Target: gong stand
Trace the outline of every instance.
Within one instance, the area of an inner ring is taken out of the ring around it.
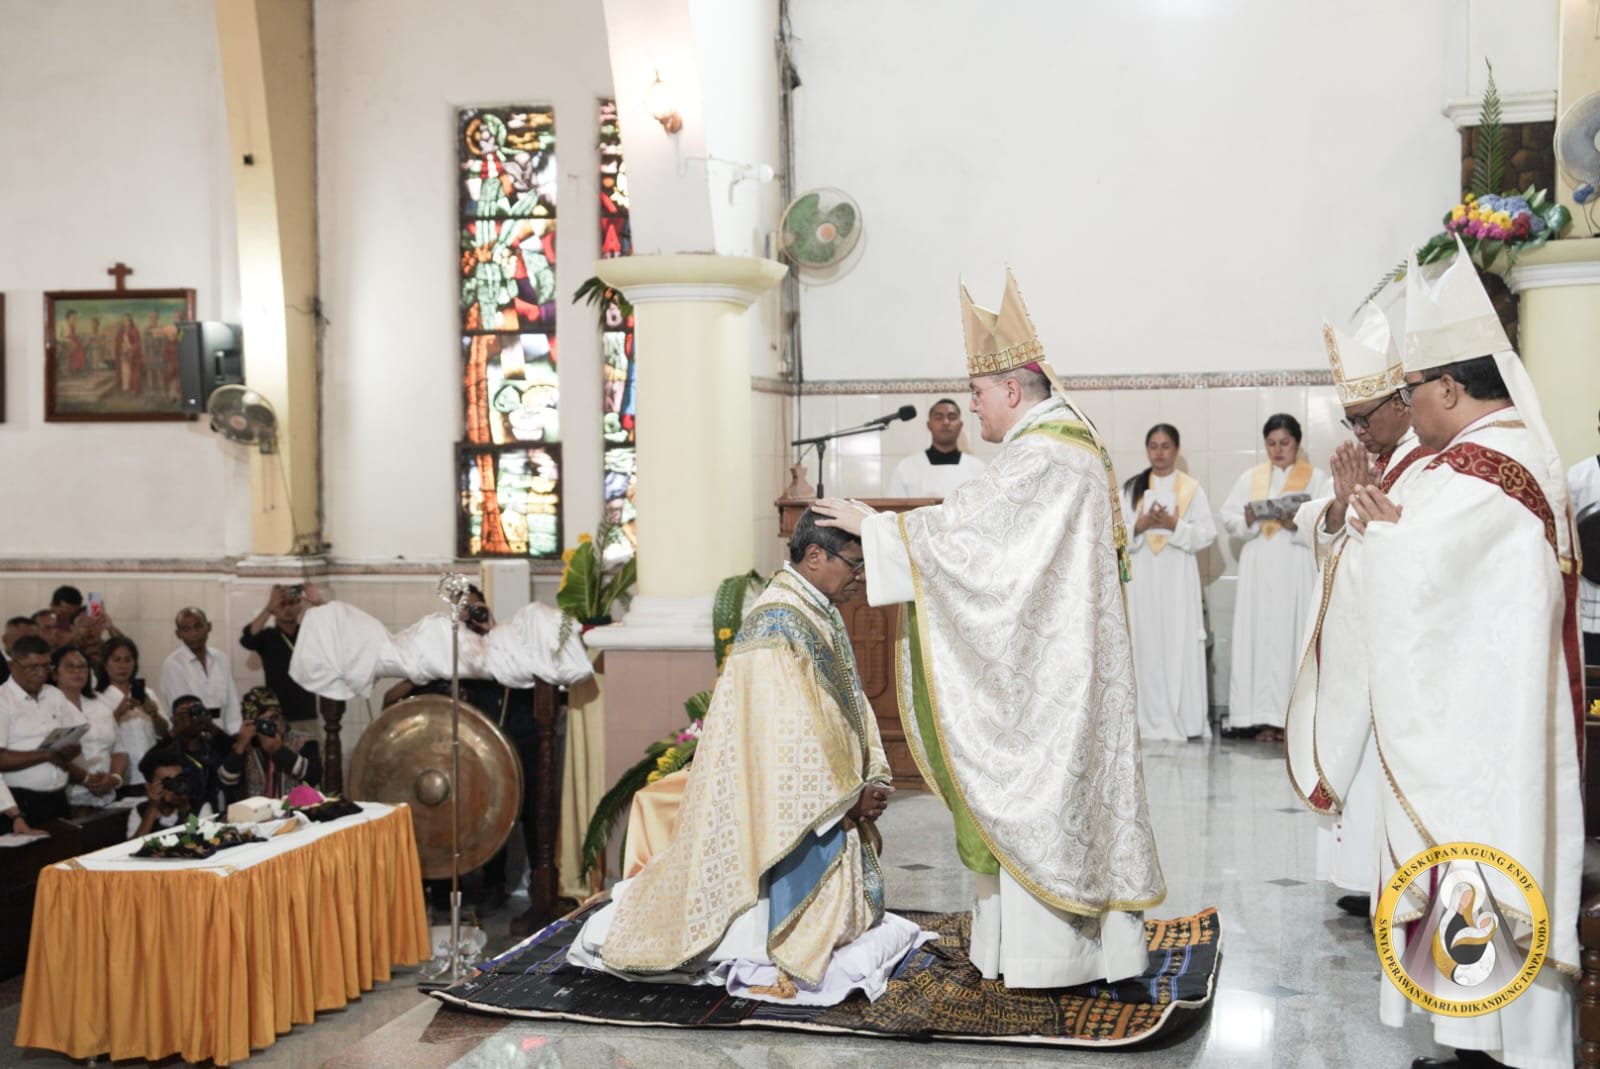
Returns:
[[[435,959],[421,970],[422,979],[428,986],[451,987],[465,977],[467,967],[460,936],[461,893],[460,888],[460,815],[459,811],[460,755],[460,685],[459,662],[460,629],[467,605],[470,581],[461,573],[448,573],[439,581],[438,594],[450,606],[452,647],[451,688],[451,772],[449,790],[451,825],[450,946],[447,955]]]

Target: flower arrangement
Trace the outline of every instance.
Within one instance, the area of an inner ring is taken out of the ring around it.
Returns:
[[[1481,108],[1469,190],[1443,217],[1444,228],[1418,247],[1416,257],[1419,267],[1455,257],[1459,240],[1480,270],[1490,271],[1504,254],[1506,271],[1511,268],[1520,253],[1539,247],[1552,238],[1557,237],[1571,224],[1571,213],[1545,190],[1529,186],[1526,190],[1495,192],[1501,185],[1506,157],[1500,102],[1491,64]],[[1363,302],[1374,299],[1385,287],[1406,277],[1407,265],[1403,260],[1373,287]]]
[[[181,828],[147,836],[133,856],[139,858],[205,859],[211,856],[219,850],[261,840],[235,826],[191,815]]]
[[[622,535],[614,524],[602,523],[597,527],[596,535],[580,534],[577,545],[564,551],[562,579],[556,596],[557,605],[564,615],[559,641],[564,645],[570,636],[573,626],[578,625],[584,630],[611,622],[612,611],[618,601],[628,596],[637,578],[637,559],[632,557],[611,566],[604,561],[604,548]]]

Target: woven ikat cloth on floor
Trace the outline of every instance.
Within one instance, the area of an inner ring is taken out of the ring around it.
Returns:
[[[617,1024],[697,1028],[742,1027],[838,1032],[888,1037],[1079,1046],[1115,1046],[1148,1041],[1188,1019],[1211,1000],[1220,959],[1221,931],[1215,908],[1177,919],[1146,921],[1149,955],[1147,970],[1138,978],[1057,990],[1011,990],[998,981],[983,980],[969,961],[970,913],[941,914],[907,911],[900,914],[941,937],[909,954],[897,968],[885,994],[874,1003],[859,994],[834,1007],[786,1006],[732,997],[721,987],[637,983],[568,965],[566,952],[593,906],[557,921],[493,962],[485,972],[433,996],[451,1006],[485,1014]]]

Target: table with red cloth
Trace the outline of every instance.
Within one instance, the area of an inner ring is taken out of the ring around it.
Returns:
[[[140,843],[134,840],[52,866],[39,874],[16,1045],[49,1048],[79,1059],[105,1055],[154,1061],[173,1055],[222,1065],[241,1060],[321,1011],[339,1008],[391,975],[392,965],[417,963],[431,954],[413,823],[407,807],[362,803],[360,813],[220,852],[205,860],[140,860],[130,856]]]

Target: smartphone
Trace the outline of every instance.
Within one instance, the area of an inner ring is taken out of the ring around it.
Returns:
[[[129,695],[131,700],[139,704],[143,704],[147,699],[147,692],[144,678],[135,677],[130,680],[130,690]]]
[[[89,615],[96,618],[100,617],[103,613],[103,598],[101,594],[94,592],[88,592],[86,595],[86,608]]]

